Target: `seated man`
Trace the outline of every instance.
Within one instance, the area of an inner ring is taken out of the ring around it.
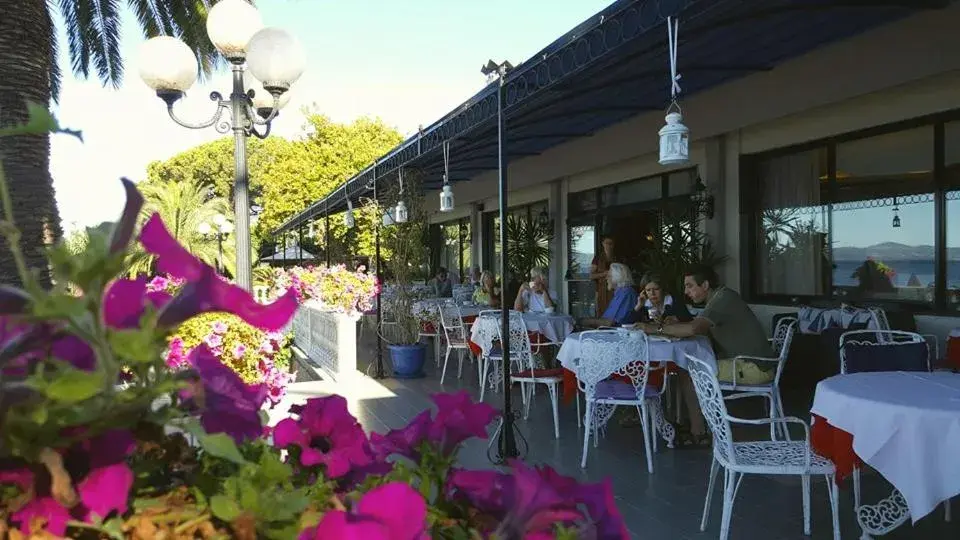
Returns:
[[[452,282],[449,277],[447,269],[441,266],[438,270],[436,275],[430,284],[435,297],[440,298],[447,298],[452,297]]]
[[[555,302],[556,294],[548,290],[547,281],[547,273],[544,268],[536,267],[530,271],[531,282],[522,284],[519,290],[514,305],[514,310],[524,312],[552,312],[555,308]]]
[[[684,283],[686,295],[695,303],[707,302],[702,312],[690,322],[662,325],[644,325],[644,331],[682,338],[703,335],[709,336],[718,360],[718,380],[732,383],[736,369],[736,382],[742,384],[764,384],[774,379],[776,364],[772,362],[759,364],[743,360],[734,362],[734,358],[741,355],[768,358],[775,357],[763,328],[753,311],[737,292],[721,285],[715,271],[707,266],[698,265],[685,272]],[[691,432],[701,444],[705,430],[691,381],[687,378],[684,385],[684,398],[691,413]]]

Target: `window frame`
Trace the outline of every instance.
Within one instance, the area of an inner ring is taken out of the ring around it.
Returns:
[[[741,154],[739,158],[740,220],[741,238],[745,240],[740,249],[741,287],[745,297],[750,303],[790,306],[828,304],[832,305],[843,300],[833,295],[833,288],[824,295],[802,295],[759,293],[758,266],[758,239],[761,229],[760,217],[758,164],[764,160],[823,148],[827,150],[828,189],[836,190],[836,168],[837,146],[844,143],[930,126],[933,130],[933,185],[934,207],[934,302],[926,305],[908,301],[885,299],[868,299],[865,303],[872,306],[891,307],[904,312],[958,317],[960,312],[949,310],[947,299],[947,193],[958,188],[948,185],[945,161],[945,124],[960,121],[960,109],[886,124],[751,154]],[[831,246],[833,242],[832,211],[828,223],[828,232]]]

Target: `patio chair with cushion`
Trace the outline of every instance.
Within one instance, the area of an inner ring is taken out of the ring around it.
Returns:
[[[838,490],[834,481],[835,467],[831,461],[813,452],[810,445],[810,428],[803,420],[793,417],[781,417],[765,419],[741,419],[729,415],[715,369],[704,361],[687,354],[689,373],[693,381],[699,403],[713,436],[713,456],[700,530],[705,532],[718,469],[722,467],[724,471],[723,505],[720,534],[720,540],[729,538],[732,509],[737,492],[744,475],[748,474],[801,476],[803,495],[804,535],[810,535],[810,475],[825,475],[832,514],[833,538],[839,540]],[[798,423],[804,430],[804,441],[773,441],[735,442],[732,433],[733,423],[750,425]]]
[[[725,399],[736,399],[744,397],[763,397],[767,399],[769,407],[769,417],[772,419],[785,416],[780,395],[779,383],[788,357],[793,337],[797,327],[797,319],[783,318],[778,323],[775,334],[771,341],[778,355],[771,358],[747,356],[737,356],[734,360],[734,366],[737,362],[744,361],[754,362],[759,365],[775,363],[775,372],[774,377],[769,383],[755,384],[746,384],[736,381],[737,369],[733,369],[733,381],[718,381],[722,391],[728,393]],[[786,441],[790,439],[789,431],[786,424],[770,422],[771,438],[775,441],[778,431]]]
[[[540,383],[547,386],[551,401],[554,424],[555,438],[559,439],[559,386],[562,381],[563,369],[538,369],[535,365],[528,330],[520,312],[510,310],[509,315],[509,347],[512,373],[511,378],[513,382],[521,383],[521,393],[524,404],[524,419],[528,419],[533,397],[533,388]],[[497,326],[501,345],[504,341],[501,326]],[[490,359],[495,357],[492,353]]]
[[[649,358],[649,342],[645,333],[619,330],[584,331],[580,336],[580,357],[577,361],[575,372],[580,390],[585,394],[586,402],[585,425],[581,467],[586,467],[590,437],[594,436],[594,446],[598,441],[600,432],[612,416],[618,406],[632,406],[637,408],[643,433],[648,473],[653,474],[653,452],[656,448],[656,426],[664,421],[660,400],[663,390],[648,384],[651,372],[665,371],[665,362],[656,363],[659,367],[652,367]]]

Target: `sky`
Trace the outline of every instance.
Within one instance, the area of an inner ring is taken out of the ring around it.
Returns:
[[[407,135],[443,116],[485,86],[480,67],[489,59],[521,62],[609,4],[613,0],[402,0],[257,0],[265,25],[283,27],[301,40],[307,55],[307,70],[291,91],[292,100],[274,124],[273,136],[298,137],[304,120],[301,110],[309,106],[337,121],[349,122],[361,116],[378,117]],[[123,175],[137,181],[144,178],[147,165],[222,136],[212,128],[193,130],[177,126],[167,115],[164,104],[138,77],[139,46],[144,39],[132,14],[127,12],[122,30],[126,76],[120,89],[104,88],[98,80],[78,80],[72,76],[63,46],[64,82],[60,101],[55,110],[63,126],[84,131],[84,143],[67,136],[53,137],[51,167],[62,221],[67,231],[117,218],[124,199],[118,179]],[[838,213],[833,217],[835,246],[867,246],[886,241],[913,244],[933,244],[931,205],[901,206],[902,228],[892,229],[890,208]],[[204,84],[195,86],[177,106],[177,113],[186,120],[201,121],[214,113],[207,96],[213,89],[229,94],[229,76],[225,70]],[[949,201],[951,230],[960,230],[960,201]],[[960,233],[950,235],[948,245],[960,245]]]
[[[273,126],[274,136],[297,137],[305,120],[300,109],[311,106],[336,121],[349,122],[361,116],[378,117],[408,135],[446,114],[486,85],[479,68],[490,59],[520,63],[607,5],[613,0],[458,0],[258,0],[265,25],[284,28],[301,40],[307,55],[307,70],[292,89],[291,101]],[[125,78],[120,89],[104,88],[98,80],[78,80],[70,72],[64,45],[61,61],[65,74],[60,100],[54,109],[63,126],[84,131],[84,143],[62,135],[52,138],[51,170],[62,220],[67,231],[117,218],[124,200],[119,177],[143,180],[148,163],[166,158],[222,136],[212,128],[193,130],[177,126],[167,115],[163,102],[141,81],[138,74],[139,46],[144,40],[133,15],[127,11],[122,29]],[[225,69],[206,84],[194,86],[177,106],[178,116],[198,122],[214,113],[207,96],[213,89],[229,94],[229,77]],[[62,27],[60,43],[67,43]]]

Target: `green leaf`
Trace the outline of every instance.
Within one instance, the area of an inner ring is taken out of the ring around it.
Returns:
[[[101,373],[83,371],[69,368],[58,374],[43,390],[48,398],[66,403],[76,403],[91,398],[100,392],[103,387],[103,378]]]
[[[240,514],[241,510],[235,500],[219,494],[214,496],[210,500],[210,507],[213,515],[222,520],[230,522],[237,518]]]
[[[292,475],[292,470],[290,466],[282,462],[277,454],[267,451],[260,457],[258,474],[271,484],[279,483],[288,480]]]
[[[60,127],[59,123],[50,111],[45,107],[35,102],[27,101],[28,121],[24,124],[16,125],[4,128],[0,128],[0,137],[4,137],[22,135],[38,135],[50,133],[62,133],[74,136],[83,141],[81,131],[64,129]]]
[[[224,433],[208,434],[201,425],[197,419],[192,418],[181,423],[180,427],[186,432],[196,437],[202,449],[209,455],[227,460],[238,465],[244,465],[246,462],[239,450],[234,440]]]
[[[151,329],[139,329],[111,331],[108,336],[109,343],[118,356],[135,364],[149,364],[155,361],[159,356],[161,351],[155,340],[155,332]]]

